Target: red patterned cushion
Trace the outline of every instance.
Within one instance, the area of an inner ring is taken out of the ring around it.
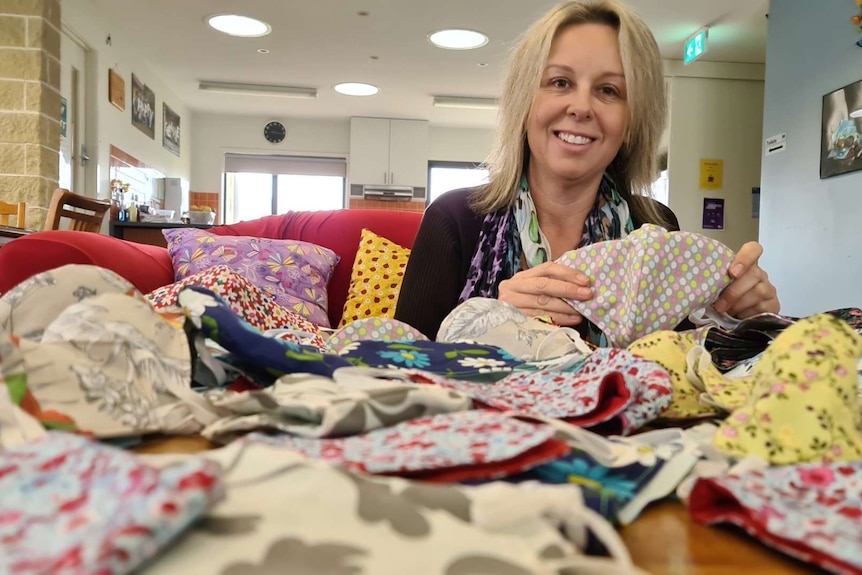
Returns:
[[[156,309],[177,305],[177,298],[180,291],[187,286],[199,286],[211,290],[225,300],[232,310],[248,323],[261,331],[272,329],[289,329],[314,335],[313,341],[306,343],[322,348],[324,343],[317,326],[300,315],[277,304],[272,296],[256,286],[240,274],[226,266],[215,266],[206,270],[169,285],[157,289],[145,296]]]

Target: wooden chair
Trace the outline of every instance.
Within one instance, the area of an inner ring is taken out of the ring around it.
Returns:
[[[21,228],[25,228],[26,202],[9,203],[0,201],[0,225],[16,227]],[[17,217],[10,221],[13,216]]]
[[[102,224],[111,207],[110,202],[99,200],[73,193],[67,189],[57,188],[54,193],[50,202],[45,223],[44,230],[59,230],[62,217],[70,220],[68,229],[77,231],[100,232]]]

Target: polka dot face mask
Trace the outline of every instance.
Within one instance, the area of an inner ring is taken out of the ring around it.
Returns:
[[[688,232],[669,232],[658,226],[646,224],[623,239],[601,242],[565,253],[555,261],[584,273],[591,279],[595,297],[588,301],[565,300],[601,330],[612,347],[624,347],[645,335],[662,329],[673,329],[692,312],[712,304],[731,280],[728,271],[734,255],[731,250],[716,240]]]

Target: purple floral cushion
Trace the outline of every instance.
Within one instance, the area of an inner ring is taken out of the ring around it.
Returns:
[[[276,303],[301,315],[319,326],[330,327],[327,312],[327,285],[335,266],[341,258],[331,250],[308,242],[293,240],[281,240],[243,236],[219,236],[194,228],[163,229],[171,258],[176,282],[217,265],[227,266],[241,274],[252,283],[273,296]]]

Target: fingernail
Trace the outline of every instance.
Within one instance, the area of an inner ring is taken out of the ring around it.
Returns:
[[[716,312],[721,313],[727,312],[728,306],[729,308],[728,303],[724,300],[718,300],[713,306]]]
[[[742,274],[743,268],[742,264],[736,264],[731,267],[730,271],[730,275],[735,278]]]
[[[578,289],[577,293],[578,297],[583,298],[590,298],[592,295],[592,290],[589,288],[585,288],[583,287]]]

